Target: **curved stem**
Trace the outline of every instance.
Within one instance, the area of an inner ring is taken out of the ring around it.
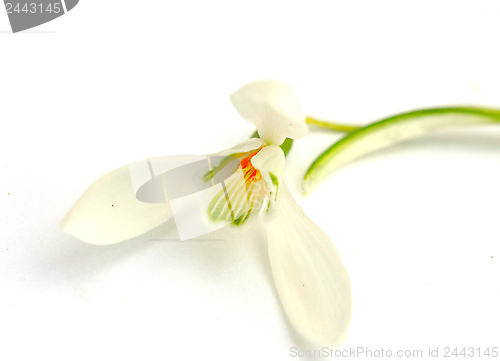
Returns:
[[[361,128],[361,126],[346,125],[344,124],[333,123],[329,121],[325,121],[316,119],[311,117],[307,117],[306,119],[306,123],[322,128],[328,129],[336,132],[340,132],[349,133],[357,130]]]
[[[483,124],[500,124],[500,109],[473,107],[448,107],[444,108],[434,108],[412,111],[392,116],[353,131],[335,143],[318,157],[311,165],[304,176],[306,193],[310,193],[314,189],[329,175],[335,170],[349,162],[366,154],[427,133],[450,126],[459,126]]]

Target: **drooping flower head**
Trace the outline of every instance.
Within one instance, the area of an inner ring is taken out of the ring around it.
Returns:
[[[233,160],[239,162],[240,177],[234,177],[212,198],[207,210],[209,218],[214,222],[227,222],[242,229],[247,229],[260,213],[265,221],[269,222],[276,216],[278,207],[278,196],[285,166],[285,156],[280,146],[286,138],[297,139],[307,135],[308,129],[300,103],[294,91],[286,84],[273,80],[249,83],[230,95],[230,99],[233,105],[242,117],[256,126],[260,137],[251,139],[223,152],[217,153],[218,156],[227,156],[221,162],[210,174],[213,178]]]
[[[207,163],[209,168],[195,177],[205,191],[198,208],[190,208],[189,214],[199,214],[211,224],[227,224],[236,229],[244,230],[261,215],[267,226],[267,236],[269,256],[276,287],[286,314],[291,324],[305,339],[324,345],[339,345],[345,340],[350,321],[352,303],[350,281],[339,254],[328,235],[316,224],[308,218],[292,197],[283,180],[285,157],[280,146],[286,138],[298,139],[306,135],[308,130],[300,104],[293,90],[285,84],[272,80],[247,84],[231,95],[231,102],[243,118],[256,125],[261,139],[255,138],[212,156],[196,156],[194,160]],[[179,158],[167,156],[152,158],[117,169],[103,176],[88,188],[62,220],[61,229],[89,243],[102,245],[115,243],[141,235],[165,223],[168,219],[176,216],[175,204],[178,199],[166,190],[165,174]],[[152,193],[145,196],[141,192],[140,184],[154,185]],[[178,194],[186,194],[182,184],[185,176],[178,185],[181,190]],[[155,201],[146,201],[153,193]],[[214,187],[217,181],[222,187]],[[193,224],[187,222],[188,229]]]

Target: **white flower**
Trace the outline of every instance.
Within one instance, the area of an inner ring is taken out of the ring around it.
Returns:
[[[324,345],[340,345],[345,338],[350,322],[352,301],[349,277],[342,263],[341,257],[327,234],[307,216],[294,200],[283,181],[285,161],[284,153],[279,146],[286,137],[296,139],[306,135],[308,130],[299,101],[291,88],[280,82],[270,80],[247,84],[230,96],[231,102],[243,118],[256,125],[261,139],[252,139],[217,154],[238,159],[240,169],[245,176],[242,183],[227,184],[227,190],[236,200],[230,206],[224,199],[228,193],[212,196],[207,208],[207,215],[212,222],[226,221],[236,228],[246,225],[261,217],[267,222],[268,248],[275,283],[285,311],[290,322],[305,339]],[[132,184],[129,167],[125,166],[106,174],[89,187],[66,215],[61,223],[62,230],[84,241],[99,245],[111,244],[135,237],[151,230],[173,216],[169,203],[144,203],[137,200]]]

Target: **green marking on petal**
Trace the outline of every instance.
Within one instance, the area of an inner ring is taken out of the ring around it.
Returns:
[[[207,214],[210,220],[215,223],[220,221],[221,219],[221,214],[222,214],[225,203],[223,200],[225,199],[224,191],[222,190],[221,190],[213,198],[209,204],[207,211]]]
[[[473,107],[448,107],[446,108],[434,108],[411,111],[386,118],[354,131],[335,143],[315,160],[307,171],[304,178],[306,188],[305,192],[309,193],[313,190],[330,174],[336,169],[353,160],[366,154],[427,133],[450,126],[500,123],[500,109]]]
[[[218,223],[222,222],[227,224],[230,223],[237,227],[248,223],[251,218],[253,219],[254,211],[260,209],[262,205],[260,204],[261,198],[260,189],[260,185],[255,183],[247,184],[243,178],[238,178],[231,181],[222,183],[222,190],[218,191],[208,204],[207,212],[208,218],[212,223]]]
[[[246,221],[247,221],[250,216],[252,212],[252,208],[250,207],[247,212],[247,213],[240,217],[236,219],[231,223],[236,226],[241,226]]]
[[[248,207],[247,194],[244,183],[236,181],[232,181],[227,185],[223,183],[223,189],[216,194],[208,204],[207,212],[208,218],[214,223],[223,222],[231,222],[241,216],[246,212]]]
[[[279,181],[278,179],[273,173],[269,172],[270,177],[272,182],[275,187],[276,185],[276,188],[279,188]]]
[[[254,210],[258,211],[261,207],[260,199],[258,195],[258,191],[253,187],[257,187],[253,183],[248,191],[248,201],[249,205],[245,210],[245,214],[232,221],[233,226],[241,226],[249,220],[252,215]]]
[[[279,185],[279,181],[278,179],[273,173],[269,172],[269,175],[271,179],[272,183],[276,188],[275,192],[274,190],[275,196],[275,201],[277,200]],[[270,194],[271,196],[273,192],[270,192]],[[268,207],[269,209],[269,206]]]

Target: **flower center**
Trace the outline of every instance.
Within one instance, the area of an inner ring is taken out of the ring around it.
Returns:
[[[222,183],[222,190],[215,194],[208,204],[207,213],[209,218],[213,223],[226,222],[233,224],[235,226],[240,226],[247,222],[253,214],[256,215],[261,207],[264,194],[262,185],[259,181],[263,179],[261,172],[253,166],[252,159],[265,146],[261,146],[260,148],[245,152],[232,154],[228,159],[239,160],[239,165],[236,172],[243,172],[243,177],[239,176],[229,179]],[[204,177],[205,181],[211,179],[223,168],[227,165],[229,161],[222,161],[214,170],[207,173]]]
[[[262,148],[262,147],[258,149],[245,154],[240,161],[240,166],[244,175],[245,181],[248,187],[251,183],[262,180],[262,176],[259,170],[255,169],[252,164],[251,160]]]

